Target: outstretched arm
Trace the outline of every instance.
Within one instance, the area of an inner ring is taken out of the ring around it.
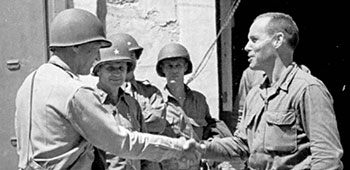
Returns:
[[[68,115],[67,119],[72,122],[72,124],[82,137],[90,143],[99,148],[125,158],[132,159],[143,159],[160,162],[162,160],[179,158],[183,156],[184,152],[184,145],[186,141],[184,138],[172,138],[164,136],[150,134],[137,132],[131,132],[121,126],[118,126],[113,117],[101,104],[98,95],[94,93],[92,89],[88,88],[80,88],[75,94],[68,104]]]

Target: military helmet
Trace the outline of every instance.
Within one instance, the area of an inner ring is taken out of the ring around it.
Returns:
[[[120,41],[125,41],[129,47],[129,51],[134,51],[136,55],[136,60],[138,60],[139,59],[141,54],[142,54],[143,48],[144,47],[139,46],[139,45],[134,37],[129,34],[125,33],[118,33],[114,35],[116,36],[120,39],[122,40]]]
[[[92,71],[92,75],[97,76],[97,73],[102,65],[108,62],[113,62],[111,61],[120,62],[127,62],[128,65],[127,74],[135,69],[136,61],[136,60],[132,58],[131,51],[129,50],[129,46],[127,42],[126,42],[122,39],[119,38],[119,35],[115,34],[112,35],[107,38],[110,39],[113,43],[111,47],[103,49],[100,50],[101,54],[101,58],[100,60],[95,62]]]
[[[50,30],[50,39],[49,48],[58,47],[64,47],[80,45],[86,43],[97,41],[103,43],[101,48],[110,47],[112,43],[108,40],[106,38],[103,25],[97,17],[93,14],[85,10],[81,9],[74,8],[70,8],[62,11],[55,17],[51,25]]]
[[[188,64],[188,67],[185,73],[185,75],[191,73],[192,71],[192,64],[188,50],[182,45],[178,43],[170,43],[166,45],[160,50],[160,51],[158,55],[158,60],[156,65],[156,69],[157,73],[160,77],[165,77],[165,75],[162,70],[161,66],[161,62],[166,59],[175,58],[181,58],[185,59]]]

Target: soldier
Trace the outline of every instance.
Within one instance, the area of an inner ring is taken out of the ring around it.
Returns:
[[[300,170],[309,169],[343,169],[342,161],[343,149],[341,144],[335,115],[333,107],[333,98],[322,81],[303,70],[294,62],[293,56],[299,40],[299,30],[292,17],[286,14],[277,12],[268,12],[260,15],[255,18],[249,30],[247,43],[245,49],[248,53],[249,68],[253,70],[261,70],[265,74],[262,80],[249,91],[244,103],[242,119],[233,137],[221,138],[210,142],[204,141],[205,147],[201,145],[204,153],[203,157],[215,160],[230,160],[238,157],[248,161],[248,168],[253,169],[296,169]]]
[[[99,49],[111,46],[111,42],[106,39],[103,26],[96,16],[84,10],[72,8],[62,11],[55,17],[51,25],[49,48],[53,54],[48,62],[42,65],[26,78],[17,92],[16,101],[15,128],[18,141],[17,150],[19,157],[18,169],[44,169],[59,170],[63,169],[90,170],[94,159],[94,146],[125,158],[132,159],[145,159],[155,161],[160,161],[168,159],[185,158],[189,159],[184,166],[194,164],[200,155],[189,148],[193,147],[193,140],[188,140],[136,132],[132,132],[123,127],[118,125],[112,114],[102,106],[101,97],[93,88],[84,86],[79,79],[79,74],[86,75],[90,73],[90,69],[95,60],[100,60]]]
[[[165,118],[165,104],[160,91],[157,87],[153,85],[146,80],[144,81],[140,81],[135,79],[134,71],[137,64],[137,60],[139,60],[142,53],[143,49],[131,35],[126,33],[118,33],[114,35],[118,41],[122,42],[127,44],[130,52],[132,56],[133,63],[135,63],[135,67],[127,74],[126,82],[124,88],[126,93],[130,94],[133,97],[138,101],[141,107],[143,116],[144,116],[147,129],[148,133],[158,134],[162,133],[165,128],[166,121]]]
[[[98,76],[99,80],[97,84],[97,89],[103,105],[108,112],[113,114],[117,124],[122,126],[131,131],[147,132],[144,121],[141,109],[138,102],[132,97],[124,92],[121,87],[125,83],[126,75],[134,70],[135,66],[135,60],[132,59],[127,42],[121,40],[118,35],[115,34],[107,38],[113,42],[112,47],[101,50],[101,59],[94,64],[92,71],[92,76]],[[106,168],[109,170],[141,170],[141,160],[132,160],[119,157],[109,152],[104,153],[101,149],[98,156],[103,155],[106,162]]]
[[[161,49],[158,55],[158,61],[156,66],[156,70],[159,76],[166,78],[167,82],[163,92],[163,95],[166,102],[166,113],[167,125],[163,134],[167,136],[176,137],[184,136],[188,138],[193,138],[198,141],[205,140],[210,140],[211,138],[218,137],[231,136],[230,130],[227,127],[222,121],[214,119],[210,114],[206,98],[202,93],[191,89],[184,83],[184,76],[192,72],[192,63],[190,59],[190,56],[186,48],[182,45],[178,43],[169,43]],[[164,161],[162,164],[167,167],[176,168],[176,161]],[[199,165],[192,167],[194,169],[198,169]]]
[[[240,80],[239,87],[237,95],[235,99],[233,112],[234,115],[238,116],[238,123],[241,118],[243,110],[243,106],[245,101],[245,99],[248,94],[248,93],[254,86],[259,85],[263,82],[265,73],[263,72],[265,71],[257,70],[253,70],[249,67],[247,67],[243,72]],[[311,71],[310,70],[307,66],[303,65],[299,65],[300,69],[310,74],[311,74]],[[235,128],[237,126],[236,124]]]
[[[117,41],[127,44],[128,49],[131,54],[131,58],[135,66],[131,71],[127,73],[126,81],[123,87],[126,93],[130,95],[136,99],[141,107],[144,120],[148,133],[156,134],[160,134],[164,131],[166,122],[165,115],[165,104],[161,93],[159,89],[155,86],[150,83],[147,80],[143,81],[136,80],[134,74],[137,64],[137,60],[139,60],[141,55],[143,51],[143,47],[139,45],[134,37],[129,34],[125,33],[117,33],[114,35]],[[142,169],[156,170],[161,168],[158,163],[154,162],[153,163],[146,160],[141,160]]]

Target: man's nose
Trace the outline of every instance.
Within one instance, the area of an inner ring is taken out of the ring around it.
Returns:
[[[179,70],[180,69],[176,67],[172,67],[171,70],[173,73],[177,73]]]
[[[111,72],[112,74],[117,75],[121,75],[122,71],[118,68],[113,68],[113,70]]]
[[[249,52],[251,50],[250,45],[250,43],[248,41],[243,50],[247,52]]]

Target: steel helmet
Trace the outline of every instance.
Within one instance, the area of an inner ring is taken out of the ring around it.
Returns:
[[[128,66],[127,73],[128,73],[134,70],[136,65],[136,60],[131,57],[131,50],[130,52],[128,43],[121,39],[119,39],[119,35],[115,34],[114,34],[109,37],[108,38],[114,43],[111,47],[103,49],[100,50],[101,54],[101,58],[100,60],[95,62],[92,71],[92,75],[97,76],[97,73],[102,65],[108,62],[114,61],[115,62],[127,62]]]
[[[79,45],[90,42],[98,41],[102,43],[102,48],[109,47],[111,46],[111,42],[106,39],[106,34],[105,34],[103,25],[97,17],[93,14],[85,10],[81,9],[74,8],[70,8],[62,11],[56,16],[52,22],[50,29],[50,41],[49,48],[58,47],[63,47]]]
[[[141,54],[142,54],[143,48],[144,47],[139,46],[139,45],[134,37],[129,34],[125,33],[116,33],[115,36],[121,40],[119,41],[124,41],[129,47],[129,51],[134,51],[136,54],[136,60],[138,60],[139,59]]]
[[[165,75],[162,70],[161,66],[161,62],[166,59],[175,58],[181,58],[185,59],[188,64],[188,67],[185,73],[185,75],[191,73],[192,71],[192,62],[191,62],[189,53],[186,48],[182,45],[178,43],[170,43],[166,45],[165,45],[160,51],[158,55],[158,60],[156,66],[156,70],[159,76],[161,77],[165,77]]]

